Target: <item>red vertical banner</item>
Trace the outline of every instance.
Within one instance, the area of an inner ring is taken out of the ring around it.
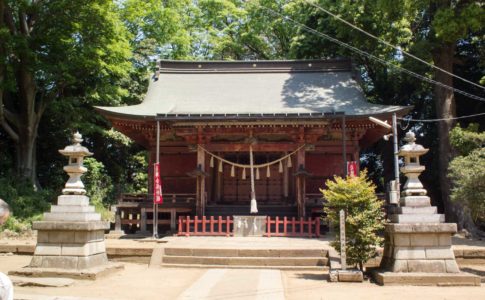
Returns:
[[[154,178],[153,183],[154,181],[153,194],[153,200],[155,204],[162,204],[163,202],[162,187],[162,183],[160,175],[160,164],[155,162],[154,167]]]
[[[347,164],[347,175],[351,177],[354,177],[358,176],[357,166],[357,162],[355,161],[348,161]]]

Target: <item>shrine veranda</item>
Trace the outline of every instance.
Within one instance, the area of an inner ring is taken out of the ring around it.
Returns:
[[[200,62],[176,61],[160,61],[152,78],[144,101],[137,105],[121,107],[97,107],[98,111],[110,120],[114,127],[147,149],[149,153],[149,195],[123,195],[118,203],[117,230],[130,225],[142,232],[148,232],[152,224],[153,205],[151,200],[153,163],[157,161],[157,122],[159,127],[159,156],[164,202],[158,206],[158,224],[175,230],[179,216],[218,217],[249,214],[251,197],[250,146],[253,153],[254,191],[260,215],[284,217],[309,217],[322,209],[320,189],[326,180],[336,175],[346,175],[348,162],[356,162],[358,170],[360,151],[375,142],[387,133],[385,129],[369,121],[369,115],[390,121],[392,114],[405,115],[412,107],[378,105],[367,102],[359,86],[350,60],[339,60]]]

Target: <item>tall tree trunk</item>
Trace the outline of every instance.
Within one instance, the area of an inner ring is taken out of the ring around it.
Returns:
[[[16,116],[18,120],[16,126],[18,137],[18,141],[16,145],[17,151],[17,172],[20,177],[30,180],[32,184],[37,187],[36,161],[36,142],[38,130],[38,126],[42,112],[40,107],[41,101],[36,101],[37,91],[36,84],[33,73],[26,67],[27,63],[27,58],[21,60],[24,64],[19,64],[15,73],[19,100],[20,105]]]
[[[20,128],[19,135],[19,141],[16,146],[17,170],[17,174],[22,178],[30,180],[32,184],[36,184],[37,180],[36,181],[35,163],[36,139],[37,133],[32,131],[27,128]]]
[[[441,193],[441,197],[445,212],[447,222],[457,222],[459,230],[465,228],[472,232],[476,232],[476,228],[468,210],[463,208],[460,204],[452,202],[450,197],[451,191],[451,180],[447,177],[449,164],[453,158],[454,152],[450,142],[450,132],[455,124],[454,120],[444,120],[438,122],[439,148],[439,180]],[[436,113],[438,118],[448,119],[456,116],[455,100],[453,91],[436,85],[434,92]],[[433,53],[433,58],[435,65],[449,72],[453,73],[453,63],[456,46],[450,42],[439,46]],[[440,82],[449,86],[453,86],[453,80],[451,76],[436,69],[435,74],[435,79]]]
[[[17,168],[17,175],[30,181],[35,186],[39,188],[36,171],[36,142],[39,123],[46,106],[46,102],[44,97],[39,97],[38,92],[37,85],[32,67],[32,57],[27,48],[19,50],[15,53],[9,53],[4,44],[0,42],[0,82],[11,78],[7,76],[16,77],[11,81],[16,83],[16,91],[5,92],[0,86],[0,125],[14,142],[16,147]],[[12,40],[24,41],[27,46],[29,44],[30,34],[35,19],[33,14],[27,16],[26,12],[20,9],[16,12],[12,10],[8,3],[4,0],[0,0],[0,29],[9,33]],[[13,72],[6,73],[6,63],[12,67]]]

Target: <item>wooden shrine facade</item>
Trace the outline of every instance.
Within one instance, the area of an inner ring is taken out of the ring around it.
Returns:
[[[311,214],[308,210],[314,199],[321,199],[319,190],[326,180],[336,175],[345,175],[347,161],[359,161],[359,150],[377,141],[386,131],[367,120],[370,115],[389,120],[393,113],[404,115],[409,108],[375,105],[366,102],[353,77],[350,60],[334,60],[329,61],[237,62],[192,62],[162,61],[151,82],[145,101],[139,105],[113,108],[99,107],[99,111],[109,119],[115,128],[145,147],[149,152],[150,167],[157,159],[157,131],[158,135],[160,169],[164,194],[194,194],[194,215],[205,216],[213,207],[247,206],[248,215],[251,191],[250,176],[250,144],[253,152],[254,163],[256,173],[254,188],[259,207],[293,207],[295,215],[301,217]],[[151,179],[152,167],[148,171]]]

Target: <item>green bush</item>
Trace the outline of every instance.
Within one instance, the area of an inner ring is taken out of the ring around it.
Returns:
[[[43,214],[38,214],[36,215],[28,218],[22,219],[17,218],[13,215],[9,217],[5,223],[1,226],[0,227],[0,233],[7,232],[18,236],[29,232],[32,228],[32,223],[35,221],[41,220],[43,216]]]
[[[485,222],[485,147],[471,151],[467,156],[459,156],[452,160],[449,167],[449,177],[452,179],[453,185],[451,196],[452,201],[463,203],[467,209],[469,209],[474,222],[476,223]]]
[[[324,211],[334,227],[336,234],[336,239],[331,243],[340,253],[340,241],[339,212],[343,209],[346,213],[346,249],[347,261],[349,265],[356,265],[362,270],[365,262],[371,258],[376,256],[376,247],[381,246],[383,242],[383,238],[378,235],[379,231],[383,230],[385,222],[384,213],[382,209],[383,202],[377,198],[375,192],[375,187],[367,177],[367,171],[362,171],[359,177],[350,177],[344,178],[337,176],[332,180],[327,180],[326,183],[327,188],[321,191],[327,202],[324,207]]]
[[[84,158],[84,164],[88,171],[82,178],[86,190],[91,202],[95,207],[97,212],[101,214],[103,220],[113,221],[114,217],[108,208],[110,203],[112,202],[113,194],[113,186],[111,178],[109,177],[105,168],[104,164],[98,161],[94,158]]]
[[[32,184],[30,184],[26,181],[20,180],[14,176],[0,178],[0,198],[7,202],[10,206],[11,210],[11,215],[7,221],[0,228],[0,232],[7,231],[19,234],[27,232],[31,229],[33,221],[38,220],[42,217],[43,212],[48,211],[53,197],[53,191],[47,190],[35,191]]]
[[[451,200],[463,204],[465,210],[469,210],[475,224],[484,223],[485,221],[485,132],[479,132],[479,128],[478,124],[470,124],[467,128],[463,128],[456,126],[451,132],[450,136],[453,147],[459,152],[460,156],[455,157],[450,163],[448,176],[452,179],[452,185]]]
[[[51,201],[53,198],[53,191],[47,190],[35,191],[32,184],[12,176],[8,177],[0,178],[0,198],[7,202],[10,206],[12,211],[12,215],[18,219],[23,220],[44,212],[49,209]]]

